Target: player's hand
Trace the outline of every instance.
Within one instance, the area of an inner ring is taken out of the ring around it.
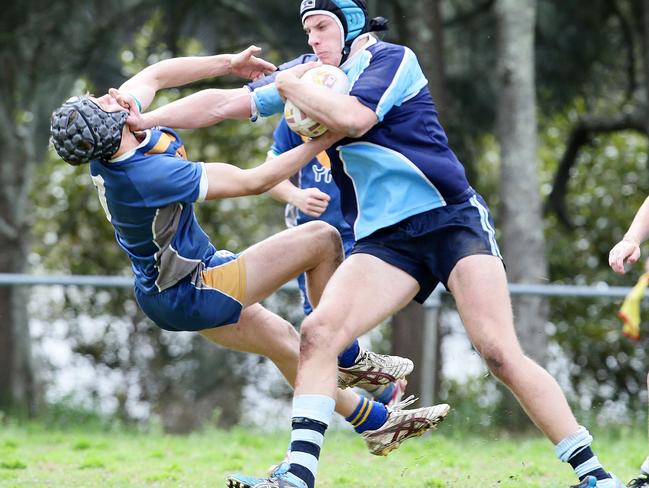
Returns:
[[[321,216],[328,207],[331,197],[317,188],[306,188],[304,189],[297,189],[290,201],[290,203],[296,207],[306,215],[317,218]]]
[[[310,70],[323,64],[320,62],[313,61],[302,64],[300,64],[286,70],[279,72],[275,79],[275,83],[278,90],[283,97],[286,98],[285,89],[291,84],[298,81],[308,70]]]
[[[114,88],[110,88],[108,92],[117,102],[121,106],[126,109],[131,113],[139,115],[140,111],[137,103],[134,98],[132,94],[122,92]]]
[[[242,52],[232,55],[230,59],[229,73],[244,78],[254,80],[276,71],[276,66],[269,62],[255,56],[263,50],[256,46],[252,45]]]
[[[609,254],[609,265],[616,273],[625,274],[624,263],[634,264],[640,257],[640,248],[638,243],[623,239],[612,248]]]

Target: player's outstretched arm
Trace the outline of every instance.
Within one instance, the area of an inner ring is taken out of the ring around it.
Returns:
[[[624,263],[633,264],[640,258],[640,244],[649,237],[649,197],[647,197],[637,212],[628,230],[621,241],[616,244],[609,253],[609,264],[614,271],[621,274],[625,274]]]
[[[206,199],[215,199],[260,194],[265,192],[298,171],[301,167],[342,137],[330,131],[319,138],[310,140],[293,149],[267,161],[256,167],[249,169],[242,169],[235,166],[223,163],[210,163],[205,165],[208,179],[208,189]]]
[[[228,119],[244,119],[250,117],[251,109],[250,93],[245,87],[236,89],[211,89],[203,90],[170,103],[150,112],[141,114],[131,112],[127,121],[132,130],[142,130],[157,126],[164,126],[179,129],[189,129],[207,127]]]
[[[261,52],[261,48],[252,45],[238,54],[224,54],[209,56],[203,56],[181,57],[164,60],[149,66],[138,73],[124,83],[120,88],[120,92],[129,93],[135,96],[141,104],[143,109],[149,106],[157,91],[161,89],[182,86],[198,80],[226,75],[233,75],[249,79],[254,79],[273,72],[277,69],[273,64],[254,56]]]

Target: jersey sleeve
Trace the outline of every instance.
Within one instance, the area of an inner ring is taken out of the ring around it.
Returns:
[[[282,117],[273,134],[273,143],[270,149],[269,153],[274,156],[278,156],[298,146],[303,143],[302,138],[289,128],[289,127],[284,117]]]
[[[207,193],[207,179],[204,163],[196,163],[168,155],[161,155],[154,157],[146,158],[146,164],[139,164],[136,172],[131,173],[131,178],[136,179],[135,184],[144,202],[147,207],[158,208],[179,202],[192,203],[204,200]]]
[[[420,92],[428,83],[419,64],[415,54],[407,47],[400,46],[395,48],[376,51],[373,55],[367,67],[360,75],[353,85],[350,95],[356,97],[359,101],[377,114],[379,121],[383,121],[386,114],[395,106],[399,106]]]

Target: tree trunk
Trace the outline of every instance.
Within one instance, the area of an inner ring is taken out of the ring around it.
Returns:
[[[0,409],[16,409],[34,414],[35,402],[35,393],[30,348],[29,324],[27,311],[28,289],[16,287],[0,287]],[[0,221],[0,272],[21,273],[26,269],[29,230],[28,221],[27,201],[29,174],[32,166],[29,162],[30,144],[16,136],[17,144],[3,144],[4,152],[11,161],[3,161],[0,177]]]
[[[537,173],[537,134],[534,57],[534,40],[536,9],[536,0],[497,0],[496,11],[498,19],[499,78],[498,133],[502,159],[500,192],[502,205],[499,218],[502,235],[503,251],[510,281],[518,283],[537,283],[546,282],[548,273],[545,251],[541,202]],[[513,306],[518,335],[525,352],[538,362],[544,365],[547,355],[547,338],[544,330],[547,312],[544,299],[526,296],[513,299]],[[517,426],[529,425],[513,398],[509,397],[512,414],[511,423]]]

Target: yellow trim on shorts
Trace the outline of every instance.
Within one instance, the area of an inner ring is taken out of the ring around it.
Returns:
[[[242,304],[245,297],[247,286],[245,261],[242,255],[236,259],[215,267],[203,270],[201,274],[202,280],[207,287],[215,289],[229,296]]]

